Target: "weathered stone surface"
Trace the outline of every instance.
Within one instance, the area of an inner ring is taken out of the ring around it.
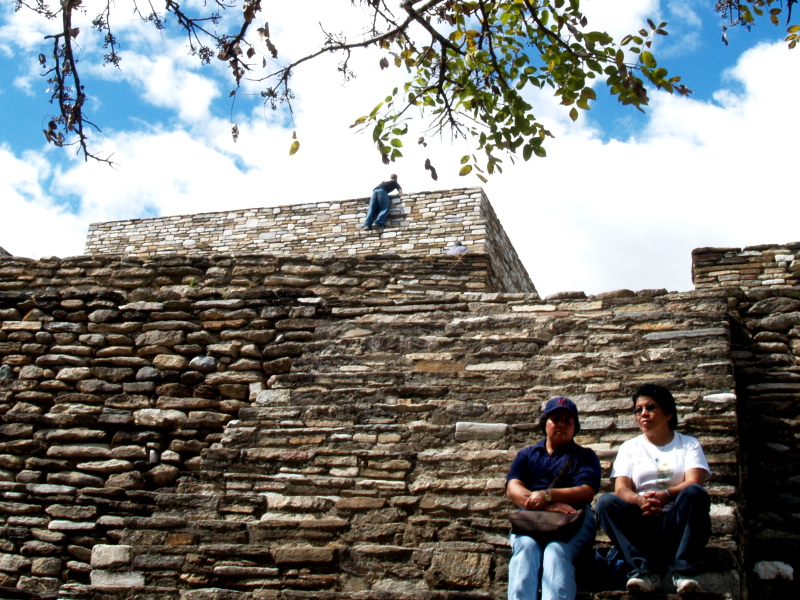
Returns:
[[[157,330],[151,331],[141,334],[135,338],[135,342],[136,346],[161,346],[172,347],[181,344],[185,341],[185,331],[163,331]]]
[[[460,441],[486,439],[502,439],[508,430],[508,425],[501,423],[485,423],[457,422],[456,427],[455,440]]]
[[[124,473],[116,473],[109,475],[109,476],[105,483],[105,487],[115,488],[119,488],[131,490],[138,490],[146,488],[146,481],[144,476],[138,471],[129,471]]]
[[[59,505],[57,504],[46,507],[45,512],[52,517],[56,519],[86,520],[93,518],[97,513],[97,508],[94,506],[77,506]]]
[[[17,589],[33,594],[39,597],[43,597],[50,596],[59,589],[61,583],[60,579],[49,577],[35,577],[21,576],[17,584]]]
[[[95,529],[96,525],[94,521],[89,522],[87,521],[81,522],[65,520],[52,520],[48,525],[48,529],[59,531],[91,531]]]
[[[107,445],[91,444],[83,444],[79,445],[65,445],[51,446],[47,451],[47,456],[55,458],[67,458],[71,459],[84,458],[109,458],[111,455],[111,451]]]
[[[91,573],[91,582],[93,586],[117,588],[135,588],[145,586],[145,577],[142,572],[126,571],[107,571],[94,569]]]
[[[192,359],[189,363],[189,367],[197,370],[203,372],[211,372],[216,371],[217,359],[213,357],[204,356],[202,357],[196,357]]]
[[[439,587],[443,584],[459,586],[482,587],[488,584],[491,561],[489,556],[475,553],[455,552],[435,554],[431,563],[431,567],[425,575],[425,579],[431,587]]]
[[[47,475],[47,479],[48,483],[71,486],[76,488],[91,487],[102,487],[103,481],[100,477],[78,472],[60,472],[58,473],[51,473]]]
[[[129,566],[132,561],[132,547],[125,545],[116,545],[98,544],[92,547],[91,556],[91,566],[95,569],[110,569]]]
[[[79,469],[107,474],[123,472],[131,470],[135,467],[128,460],[113,459],[103,461],[91,461],[79,463],[76,465]]]
[[[18,573],[29,567],[31,563],[30,559],[13,554],[0,553],[0,571],[8,573]]]
[[[144,427],[154,427],[158,428],[167,427],[173,427],[185,421],[187,417],[185,413],[175,410],[149,409],[142,409],[134,412],[134,419],[137,425]]]
[[[164,487],[172,484],[180,476],[181,472],[178,468],[170,465],[161,464],[154,467],[145,474],[146,478],[159,486]]]
[[[335,558],[335,551],[331,548],[307,547],[279,547],[271,551],[275,563],[279,565],[290,564],[325,564],[333,562]]]
[[[34,558],[31,562],[31,574],[35,576],[53,577],[57,577],[60,585],[60,579],[62,567],[62,561],[58,558]]]

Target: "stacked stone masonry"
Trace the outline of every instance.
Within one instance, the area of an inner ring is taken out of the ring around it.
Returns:
[[[619,292],[598,297],[540,300],[536,295],[460,293],[368,298],[360,294],[320,296],[306,289],[266,287],[227,289],[168,285],[162,288],[112,289],[95,286],[0,292],[0,347],[3,363],[0,481],[3,547],[0,556],[0,591],[73,599],[126,598],[364,598],[500,598],[504,594],[509,553],[503,479],[515,451],[541,437],[536,425],[543,401],[556,392],[571,395],[583,410],[581,441],[599,452],[606,481],[617,446],[637,431],[629,409],[629,393],[642,381],[660,381],[675,390],[685,431],[701,437],[716,476],[708,488],[714,500],[714,533],[706,581],[729,597],[738,597],[737,573],[741,565],[735,396],[731,362],[727,298],[716,293]]]
[[[783,245],[766,245],[741,248],[701,248],[693,251],[693,279],[696,289],[729,287],[747,290],[755,288],[771,288],[776,289],[797,287],[800,283],[800,262],[797,255],[800,248],[800,242]]]
[[[596,449],[604,471],[604,491],[618,445],[638,432],[629,410],[630,394],[641,382],[662,382],[677,395],[682,430],[701,439],[715,475],[711,481],[713,534],[702,579],[712,598],[797,597],[792,571],[799,568],[797,408],[800,290],[792,276],[800,244],[740,249],[704,249],[694,252],[695,292],[619,291],[588,297],[575,291],[540,300],[481,191],[459,190],[441,196],[474,198],[485,240],[461,257],[440,256],[439,246],[350,251],[358,232],[349,231],[341,245],[310,255],[260,248],[220,252],[209,247],[179,255],[116,249],[117,254],[41,260],[0,257],[0,598],[220,600],[389,600],[484,600],[504,598],[509,557],[507,516],[512,507],[503,495],[504,475],[516,451],[541,437],[537,424],[542,405],[554,393],[574,397],[582,412],[580,442]],[[628,598],[624,592],[600,591],[584,578],[580,599]],[[467,218],[454,238],[469,240]],[[320,204],[302,209],[320,215]]]
[[[756,572],[748,580],[752,597],[786,598],[798,596],[800,589],[788,579],[800,571],[800,428],[800,305],[800,242],[783,245],[769,245],[744,248],[698,249],[693,252],[694,280],[699,288],[726,287],[730,296],[732,332],[732,351],[737,387],[742,468],[747,486],[745,516],[747,572]]]
[[[395,253],[405,256],[438,256],[460,239],[471,252],[487,254],[491,260],[492,275],[506,291],[535,292],[535,288],[481,188],[469,188],[435,192],[423,192],[393,197],[390,217],[385,232],[361,232],[361,225],[365,219],[368,200],[362,199],[237,210],[224,212],[111,222],[90,225],[86,246],[86,254],[118,254],[149,258],[166,255],[257,254],[308,254],[363,255]]]
[[[379,298],[433,295],[456,292],[489,292],[505,290],[503,275],[494,276],[490,259],[482,252],[453,256],[408,257],[392,255],[337,256],[333,255],[307,256],[240,255],[184,256],[176,255],[152,259],[124,256],[83,256],[36,260],[19,257],[0,259],[0,290],[94,289],[99,288],[132,291],[151,288],[168,289],[181,293],[212,289],[224,294],[264,287],[302,290],[322,296],[357,295]]]

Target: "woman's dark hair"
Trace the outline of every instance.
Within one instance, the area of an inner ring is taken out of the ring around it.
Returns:
[[[665,414],[671,415],[668,424],[671,430],[675,430],[678,426],[678,420],[675,400],[671,393],[664,387],[656,384],[644,384],[638,388],[632,397],[633,406],[635,409],[638,398],[642,396],[652,398],[658,405]]]
[[[552,411],[549,413],[543,413],[539,420],[539,426],[542,432],[546,434],[546,422],[551,414],[557,411]],[[564,411],[572,418],[575,425],[575,430],[574,435],[577,436],[580,431],[580,426],[579,419],[573,414],[569,410],[563,409],[559,409]]]

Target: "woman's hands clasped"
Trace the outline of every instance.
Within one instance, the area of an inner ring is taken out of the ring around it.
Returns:
[[[660,514],[663,510],[665,505],[669,502],[669,494],[662,490],[657,491],[647,491],[640,495],[637,503],[640,507],[644,516],[652,516]]]

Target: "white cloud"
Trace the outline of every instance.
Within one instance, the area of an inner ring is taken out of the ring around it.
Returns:
[[[53,169],[44,156],[29,152],[20,158],[16,157],[7,146],[1,145],[0,150],[0,172],[4,174],[0,179],[0,196],[3,200],[3,217],[0,221],[0,245],[13,255],[35,257],[58,255],[62,256],[82,254],[87,230],[85,223],[64,206],[57,205],[45,185]]]
[[[563,131],[549,149],[549,159],[520,166],[518,173],[490,182],[487,190],[540,291],[549,293],[569,288],[597,292],[613,288],[666,287],[670,289],[690,289],[690,251],[702,246],[738,246],[796,241],[800,208],[791,200],[793,156],[784,150],[786,141],[800,134],[800,127],[787,118],[785,99],[797,96],[800,83],[781,74],[796,71],[800,58],[780,44],[759,46],[745,53],[730,76],[743,83],[745,94],[718,93],[719,105],[657,93],[653,95],[650,126],[634,140],[604,144]]]
[[[174,60],[169,56],[159,56],[152,58],[128,52],[124,58],[124,69],[118,74],[109,69],[104,70],[106,77],[121,77],[126,80],[135,88],[141,89],[142,98],[154,105],[175,110],[182,121],[193,124],[200,123],[210,118],[210,103],[221,94],[218,83],[206,76],[193,72]],[[94,72],[102,71],[101,67]]]

